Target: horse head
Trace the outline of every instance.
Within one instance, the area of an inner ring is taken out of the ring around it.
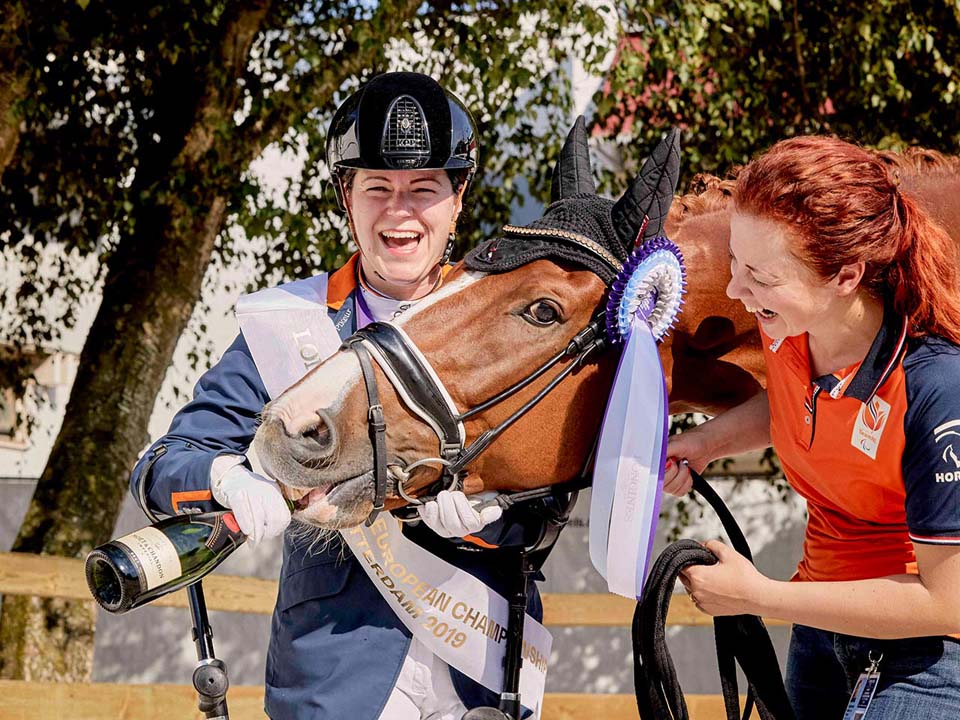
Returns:
[[[551,202],[543,216],[526,227],[505,226],[501,234],[481,244],[447,275],[445,286],[388,325],[375,324],[357,334],[344,347],[265,407],[254,445],[262,464],[295,503],[295,518],[330,530],[358,525],[375,509],[399,507],[428,492],[445,477],[468,492],[518,490],[566,482],[582,473],[601,422],[617,354],[597,351],[604,345],[601,309],[609,285],[638,242],[661,235],[679,175],[679,133],[673,130],[661,141],[624,195],[617,202],[597,196],[591,174],[585,126],[581,117],[569,134],[554,173]]]

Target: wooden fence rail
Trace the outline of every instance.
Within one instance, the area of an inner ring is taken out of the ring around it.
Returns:
[[[185,685],[129,685],[106,683],[53,683],[18,681],[0,681],[0,719],[11,720],[165,720],[169,718],[199,718],[193,687]],[[90,600],[81,560],[21,553],[0,553],[0,594]],[[636,603],[615,595],[544,593],[544,624],[558,626],[630,626]],[[271,614],[278,589],[276,581],[229,575],[214,574],[204,579],[204,595],[209,610]],[[566,720],[594,717],[616,720],[638,717],[634,697],[628,694],[590,694],[548,693],[545,699],[543,720]],[[256,686],[233,686],[229,694],[231,720],[263,720],[263,688]],[[711,626],[712,619],[696,610],[686,595],[674,596],[666,622],[673,625]],[[687,695],[691,720],[719,720],[725,717],[720,695]],[[153,606],[187,608],[185,590],[154,600]],[[769,619],[769,625],[783,624]]]
[[[203,720],[196,708],[196,695],[192,686],[163,684],[147,685],[127,685],[107,683],[49,683],[0,680],[0,719],[12,720]],[[543,720],[579,720],[594,718],[606,720],[634,720],[638,717],[633,694],[597,694],[547,693],[544,701]],[[254,686],[231,686],[227,697],[231,720],[265,720],[263,705],[263,688]],[[691,720],[721,720],[725,718],[722,699],[720,695],[688,695],[686,699]]]
[[[81,560],[21,553],[0,553],[0,594],[8,594],[84,600],[91,600],[86,583]],[[544,625],[573,626],[625,626],[631,624],[636,602],[610,594],[576,593],[544,593]],[[277,591],[277,581],[240,576],[213,574],[203,580],[204,596],[209,610],[266,614],[272,613]],[[672,599],[667,619],[668,625],[711,626],[712,618],[698,611],[685,594],[678,594]],[[158,607],[188,607],[186,592],[180,591],[154,600],[150,605]],[[775,620],[765,620],[768,625],[784,624]]]

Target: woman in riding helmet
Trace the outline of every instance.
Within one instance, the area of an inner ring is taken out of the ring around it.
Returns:
[[[464,196],[477,166],[476,129],[463,103],[428,76],[415,73],[389,73],[374,78],[339,106],[328,132],[327,157],[338,199],[359,251],[326,279],[326,312],[344,340],[368,322],[390,320],[441,286]],[[444,663],[409,633],[339,538],[322,549],[312,548],[310,533],[285,532],[278,598],[272,621],[266,668],[266,712],[277,720],[354,718],[358,720],[424,718],[458,720],[469,707],[496,705],[496,697]],[[131,475],[131,490],[143,507],[166,514],[232,509],[242,530],[254,542],[283,533],[290,522],[289,508],[276,483],[252,471],[246,454],[256,431],[260,409],[271,399],[242,333],[196,386],[193,400],[176,415],[168,432],[145,453]],[[523,543],[527,528],[523,518],[493,507],[477,512],[461,492],[446,492],[418,509],[424,522],[403,530],[411,540],[506,595],[506,582],[495,547]],[[539,599],[534,591],[528,612],[540,617]]]

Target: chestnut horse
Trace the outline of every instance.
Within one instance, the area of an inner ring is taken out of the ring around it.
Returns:
[[[395,321],[430,364],[458,410],[473,409],[518,382],[565,348],[603,305],[608,280],[562,253],[540,256],[505,272],[477,272],[460,263],[447,277],[444,287]],[[675,328],[659,346],[673,412],[701,411],[712,415],[744,401],[765,385],[764,368],[755,319],[724,293],[729,277],[728,247],[731,180],[697,177],[694,192],[675,200],[666,220],[665,233],[682,249],[688,277],[687,302]],[[346,528],[363,522],[375,504],[374,453],[368,429],[368,399],[356,353],[342,349],[265,408],[256,440],[257,453],[268,472],[282,482],[286,495],[298,501],[294,517],[324,529]],[[470,462],[463,486],[468,495],[485,490],[512,491],[565,482],[578,476],[586,465],[602,416],[616,363],[616,353],[606,349],[575,370]],[[440,471],[435,463],[420,464],[409,476],[402,469],[421,459],[437,457],[438,434],[403,400],[379,365],[373,366],[386,424],[387,510],[407,504],[396,489],[399,483],[415,496],[436,482]],[[900,155],[884,154],[910,192],[960,241],[960,160],[924,150]],[[575,178],[572,197],[557,197],[538,226],[549,226],[565,206],[591,195],[585,133],[573,133],[556,169],[555,178]],[[524,406],[557,375],[568,359],[503,400],[463,420],[468,444]],[[620,247],[619,261],[625,260],[622,241],[598,236],[589,238],[607,248]],[[477,251],[467,258],[476,269]],[[488,240],[481,253],[498,246]],[[643,228],[629,227],[628,236]]]

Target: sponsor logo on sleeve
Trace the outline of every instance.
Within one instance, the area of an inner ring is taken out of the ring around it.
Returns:
[[[851,440],[851,445],[865,454],[872,459],[876,459],[876,454],[890,411],[891,405],[878,396],[874,396],[869,402],[863,403],[855,423]]]
[[[960,448],[960,419],[955,419],[941,425],[934,429],[933,434],[939,450],[943,465],[943,470],[935,472],[935,479],[936,483],[951,482],[960,482],[960,458],[956,448]]]

